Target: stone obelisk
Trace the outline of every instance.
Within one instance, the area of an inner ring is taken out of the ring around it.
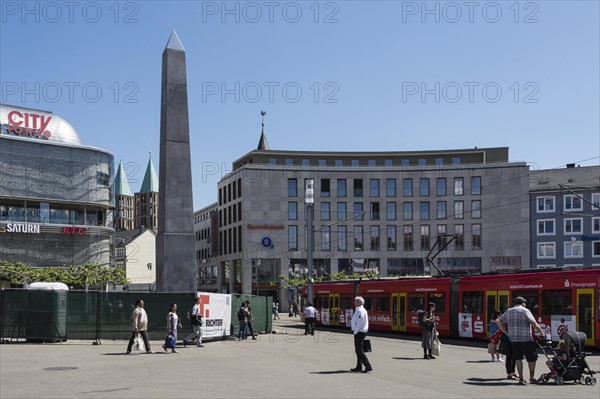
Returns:
[[[159,191],[158,218],[158,233],[156,239],[156,287],[158,292],[179,292],[190,293],[195,292],[197,268],[195,259],[196,247],[193,225],[193,203],[190,150],[185,50],[174,30],[162,55],[162,79],[161,102],[160,140]]]

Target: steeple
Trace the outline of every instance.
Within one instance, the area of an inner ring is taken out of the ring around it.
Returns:
[[[121,161],[119,164],[118,170],[115,177],[115,196],[128,196],[133,197],[133,195],[129,185]]]
[[[150,152],[149,161],[146,170],[144,178],[140,191],[140,193],[159,192],[159,183],[157,175],[151,159],[151,154]]]
[[[266,112],[265,111],[261,111],[262,121],[262,131],[260,139],[258,145],[257,150],[270,150],[266,137],[264,130],[264,118],[266,114]]]

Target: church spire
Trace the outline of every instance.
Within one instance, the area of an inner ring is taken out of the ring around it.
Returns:
[[[118,169],[115,178],[115,196],[126,196],[133,197],[128,181],[126,177],[126,174],[123,168],[122,161],[120,161]]]
[[[270,150],[266,137],[264,130],[264,118],[266,114],[266,112],[265,111],[261,111],[262,123],[262,131],[257,150]]]
[[[144,178],[140,191],[140,193],[159,192],[159,184],[155,169],[152,162],[151,155],[151,151],[149,154],[149,161],[146,170]]]

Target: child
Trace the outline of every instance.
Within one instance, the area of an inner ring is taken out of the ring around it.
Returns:
[[[497,321],[501,313],[497,310],[494,310],[491,316],[489,324],[488,323],[488,328],[490,336],[490,341],[499,330],[498,326]],[[495,342],[491,342],[488,346],[488,351],[491,355],[491,362],[501,362],[500,355],[495,349],[498,342],[498,340]]]
[[[556,355],[552,360],[548,360],[546,363],[551,372],[551,376],[553,377],[557,375],[556,369],[560,366],[559,359],[563,364],[563,366],[566,366],[566,362],[568,359],[568,348],[566,343],[564,340],[560,340],[558,343]]]

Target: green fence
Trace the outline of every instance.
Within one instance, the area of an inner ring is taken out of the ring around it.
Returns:
[[[131,324],[130,319],[137,299],[143,299],[148,317],[148,333],[151,340],[163,340],[166,333],[166,321],[171,303],[178,304],[178,312],[183,328],[178,331],[179,340],[193,332],[187,318],[187,312],[194,303],[195,293],[145,293],[113,292],[59,291],[43,291],[19,289],[1,289],[0,294],[0,339],[7,341],[25,339],[32,342],[54,342],[68,340],[128,340],[131,334]],[[237,320],[236,311],[242,301],[250,301],[254,317],[254,328],[257,333],[271,333],[272,326],[271,313],[272,299],[267,297],[232,295],[231,333],[237,333]]]
[[[232,314],[231,321],[233,326],[232,331],[233,336],[237,336],[239,332],[239,324],[237,318],[237,311],[241,305],[242,302],[248,301],[252,312],[253,320],[252,324],[255,333],[267,333],[272,331],[272,297],[267,297],[232,294]],[[250,334],[250,330],[248,330],[248,334]]]

